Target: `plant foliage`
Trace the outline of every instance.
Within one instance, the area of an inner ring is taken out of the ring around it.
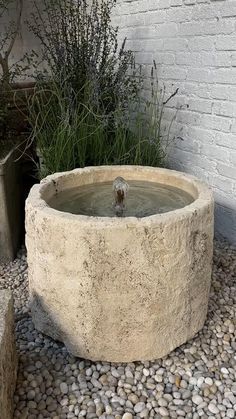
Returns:
[[[60,84],[62,80],[71,91],[72,96],[80,92],[80,98],[83,102],[83,95],[88,93],[83,88],[89,84],[91,93],[93,97],[93,105],[98,109],[102,106],[102,112],[110,113],[118,106],[125,105],[127,98],[136,94],[139,84],[134,78],[130,76],[130,71],[134,74],[134,57],[133,52],[125,49],[126,39],[119,48],[117,39],[118,29],[111,26],[111,12],[116,2],[115,0],[92,0],[88,2],[84,0],[42,0],[40,8],[35,1],[36,12],[32,14],[29,25],[31,29],[41,42],[44,62],[46,63],[46,78],[50,74],[54,81]]]
[[[118,37],[118,29],[111,25],[111,14],[116,0],[93,0],[89,3],[85,0],[43,0],[43,11],[35,3],[35,11],[29,24],[30,28],[41,41],[44,70],[38,73],[35,94],[29,103],[32,131],[31,142],[36,140],[41,159],[41,176],[51,173],[91,165],[114,164],[134,164],[158,166],[163,165],[165,152],[163,148],[160,129],[164,103],[164,99],[158,88],[158,81],[154,74],[156,69],[155,62],[149,80],[150,99],[146,100],[142,92],[144,78],[141,67],[136,65],[133,52],[126,49],[126,39],[119,48]]]
[[[23,7],[23,0],[19,0],[17,3],[13,0],[0,0],[0,17],[1,21],[0,44],[0,137],[5,138],[9,133],[8,121],[9,119],[9,104],[14,101],[14,93],[13,84],[19,76],[24,75],[26,71],[30,68],[31,62],[30,55],[27,54],[18,61],[11,61],[11,55],[17,36],[19,33],[21,23]],[[15,19],[11,20],[9,16],[10,7],[14,9],[16,13]]]

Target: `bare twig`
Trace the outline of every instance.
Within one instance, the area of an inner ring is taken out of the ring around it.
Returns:
[[[6,52],[5,55],[5,59],[9,59],[8,58],[11,52],[14,45],[15,41],[20,29],[22,13],[23,9],[23,0],[18,0],[19,4],[19,10],[16,23],[16,27],[14,31],[13,35]]]
[[[180,88],[177,88],[174,93],[169,96],[166,101],[163,102],[163,105],[165,105],[178,93],[179,89]]]
[[[23,7],[23,0],[17,0],[19,5],[19,9],[15,26],[15,30],[13,32],[7,49],[5,53],[4,54],[0,52],[0,64],[2,68],[3,74],[3,81],[5,84],[10,82],[9,81],[10,72],[9,69],[9,64],[8,60],[11,52],[13,48],[15,41],[20,29],[22,15]]]

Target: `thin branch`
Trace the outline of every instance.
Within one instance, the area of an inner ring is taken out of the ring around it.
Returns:
[[[7,9],[5,0],[0,0],[0,18],[2,17],[4,13]]]
[[[21,20],[23,8],[23,0],[18,0],[19,2],[19,11],[16,23],[16,28],[11,39],[11,41],[9,45],[5,54],[4,59],[7,60],[11,52],[15,42],[17,35],[18,35],[21,23]]]
[[[178,87],[174,92],[174,93],[169,96],[166,101],[163,101],[163,105],[165,105],[178,93],[179,89]]]

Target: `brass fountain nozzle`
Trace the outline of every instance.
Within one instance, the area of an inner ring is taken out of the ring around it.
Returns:
[[[115,199],[114,206],[116,216],[121,217],[123,216],[123,214],[125,207],[124,201],[127,195],[128,189],[129,191],[129,186],[125,179],[121,177],[118,177],[114,180],[113,185],[113,190]]]

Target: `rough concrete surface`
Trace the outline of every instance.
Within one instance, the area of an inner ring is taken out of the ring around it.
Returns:
[[[1,290],[0,293],[0,419],[12,419],[13,411],[13,397],[16,383],[17,373],[17,360],[15,344],[13,311],[13,302],[11,292],[7,290]]]
[[[22,206],[22,190],[21,183],[20,166],[19,158],[19,153],[14,146],[3,160],[0,159],[0,262],[3,263],[12,261],[16,255],[20,240],[23,225]]]
[[[81,169],[53,175],[33,187],[26,204],[26,240],[28,255],[30,295],[33,320],[37,329],[57,340],[62,340],[73,354],[93,360],[102,360],[118,362],[153,359],[162,357],[195,335],[202,327],[206,318],[211,277],[213,241],[213,199],[212,194],[205,184],[191,176],[165,169],[149,168],[134,166],[107,166]],[[114,180],[118,175],[128,180],[147,180],[179,187],[192,194],[195,199],[193,203],[181,209],[140,219],[133,217],[120,218],[110,217],[91,217],[60,212],[49,207],[48,200],[56,193],[67,188],[92,183]]]

